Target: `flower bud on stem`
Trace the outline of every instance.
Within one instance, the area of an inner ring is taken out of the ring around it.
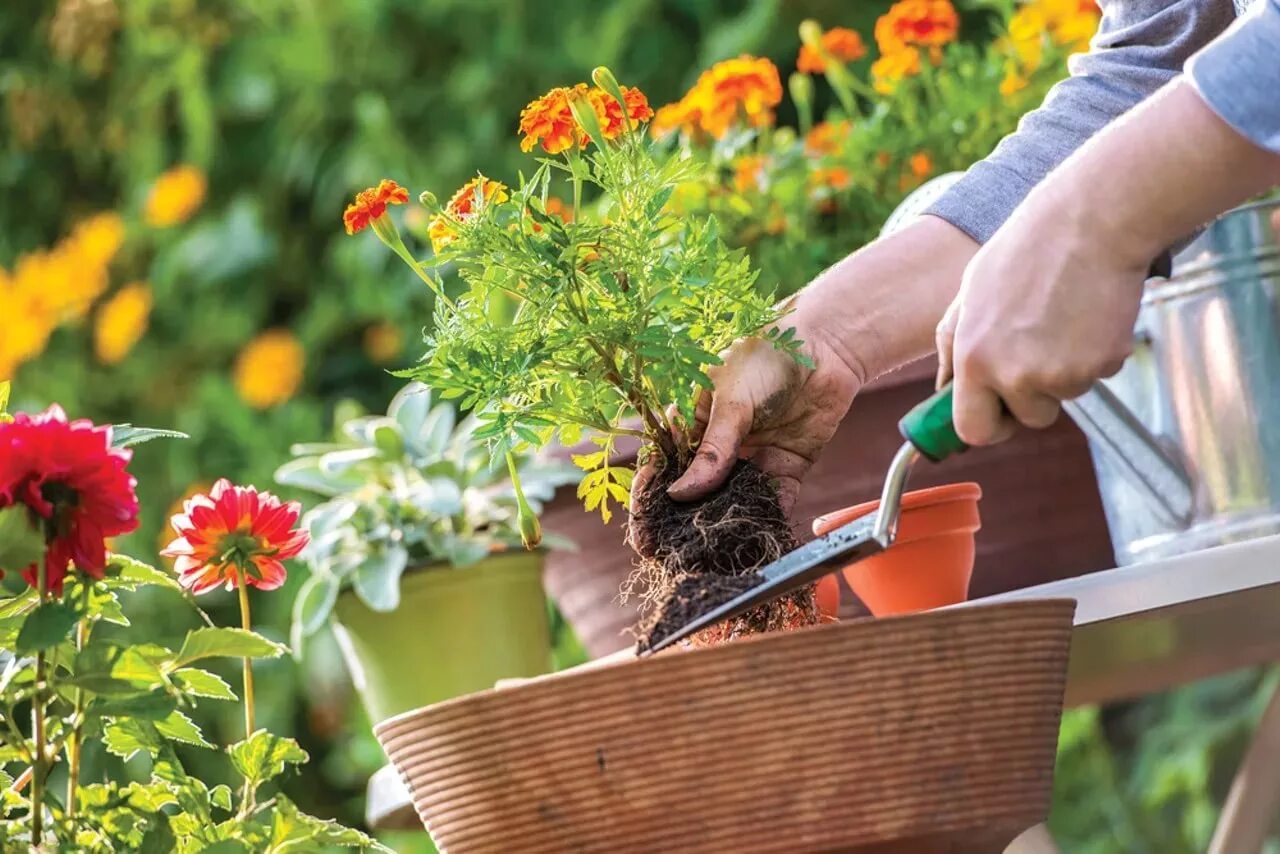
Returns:
[[[527,501],[522,488],[513,453],[507,451],[506,460],[517,502],[519,527],[523,544],[526,549],[533,549],[541,543],[542,537],[540,522]]]

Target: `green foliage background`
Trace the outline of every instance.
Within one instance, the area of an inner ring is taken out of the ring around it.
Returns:
[[[53,243],[81,216],[98,210],[136,211],[153,177],[176,162],[194,163],[209,175],[209,196],[196,218],[117,258],[111,281],[147,280],[156,294],[149,333],[127,359],[109,369],[95,362],[87,326],[61,329],[44,355],[16,375],[14,408],[33,410],[57,400],[75,417],[176,427],[193,438],[142,447],[134,464],[144,505],[143,529],[122,547],[152,559],[167,506],[191,484],[223,475],[265,487],[292,442],[327,436],[335,407],[382,410],[399,384],[361,350],[361,335],[375,321],[398,324],[409,344],[399,364],[413,360],[430,301],[420,283],[373,239],[349,240],[341,233],[340,214],[350,194],[384,176],[446,193],[476,171],[513,176],[518,165],[515,124],[521,106],[548,88],[585,78],[591,67],[604,63],[647,92],[655,106],[677,98],[707,64],[745,51],[770,56],[786,74],[793,66],[800,19],[857,27],[864,35],[889,2],[672,0],[5,0],[0,17],[0,264],[10,268],[20,253]],[[1067,851],[1201,851],[1236,758],[1272,678],[1244,673],[1116,710],[1070,712],[1064,729],[1054,827]],[[259,684],[264,724],[297,735],[315,762],[290,793],[307,811],[359,822],[364,779],[382,758],[355,706],[334,651],[320,646],[303,667],[282,659],[262,666]],[[229,376],[236,353],[255,333],[272,325],[292,329],[309,354],[303,387],[289,404],[259,413],[238,399]],[[169,591],[136,602],[159,637],[178,637],[196,618]],[[294,578],[283,593],[255,600],[264,633],[284,641]],[[233,717],[202,722],[229,742],[240,723]],[[581,657],[562,626],[561,665]],[[206,605],[231,617],[232,600],[209,597]],[[22,321],[0,306],[0,328]],[[203,760],[195,748],[185,758],[197,772]],[[115,25],[94,13],[112,11]]]

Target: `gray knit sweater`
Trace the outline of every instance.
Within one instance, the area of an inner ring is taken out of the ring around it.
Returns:
[[[1040,108],[1023,117],[1016,132],[1001,142],[989,157],[975,165],[927,210],[985,243],[1040,180],[1094,133],[1184,72],[1216,114],[1255,144],[1280,154],[1280,0],[1253,0],[1247,12],[1238,18],[1232,0],[1100,0],[1103,16],[1089,52],[1070,59],[1071,76],[1053,88]]]

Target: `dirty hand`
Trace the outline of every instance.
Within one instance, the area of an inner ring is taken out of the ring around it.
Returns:
[[[875,377],[928,353],[934,327],[959,287],[961,272],[978,247],[972,239],[941,219],[926,216],[835,264],[796,296],[791,311],[777,325],[794,329],[815,369],[805,368],[761,339],[749,339],[736,343],[724,356],[724,363],[709,370],[715,388],[700,398],[690,439],[700,442],[691,467],[668,489],[673,498],[683,501],[696,500],[722,486],[739,457],[750,459],[777,481],[783,512],[790,512],[805,474],[834,434],[860,388]],[[636,477],[633,494],[641,489],[653,472],[643,469]]]
[[[958,435],[970,445],[985,445],[1007,438],[1016,421],[1031,427],[1046,427],[1058,414],[1060,401],[1083,394],[1094,381],[1117,371],[1129,352],[1145,274],[1153,258],[1210,219],[1280,181],[1280,154],[1256,146],[1212,112],[1191,83],[1179,79],[1094,136],[1038,185],[965,270],[960,293],[936,334],[943,380],[954,369],[954,417]]]

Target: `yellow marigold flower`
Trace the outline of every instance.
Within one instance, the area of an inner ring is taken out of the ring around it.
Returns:
[[[168,170],[157,178],[150,190],[144,206],[144,219],[151,227],[164,228],[186,222],[200,207],[204,200],[207,188],[206,177],[202,171],[192,165],[179,165]]]
[[[805,137],[805,150],[811,156],[824,156],[839,153],[852,130],[852,123],[846,119],[841,119],[836,121],[824,121],[815,125]]]
[[[94,341],[96,357],[104,364],[112,365],[121,361],[132,349],[146,332],[152,305],[152,292],[145,283],[137,282],[125,286],[99,308],[94,327]]]
[[[487,205],[501,204],[509,200],[508,188],[500,182],[478,174],[455,193],[445,207],[444,212],[433,219],[428,230],[434,251],[438,253],[457,237],[456,224],[468,220]]]
[[[999,91],[1002,96],[1008,97],[1026,88],[1029,84],[1028,79],[1024,76],[1011,64],[1006,67],[1006,72],[1004,77],[999,85]]]
[[[1101,11],[1094,0],[1038,0],[1054,42],[1074,52],[1086,51],[1100,21]]]
[[[733,181],[736,189],[740,192],[744,193],[751,190],[762,189],[764,185],[765,169],[769,159],[763,155],[744,155],[736,159],[733,165],[734,173]]]
[[[295,336],[286,329],[271,329],[262,333],[246,345],[238,357],[234,369],[233,378],[238,394],[249,405],[258,409],[268,409],[289,400],[296,392],[301,382],[305,363],[305,352]]]
[[[882,94],[891,94],[903,78],[920,74],[920,54],[918,49],[913,47],[904,47],[882,56],[872,64],[871,73],[875,90]]]
[[[824,32],[821,40],[822,48],[828,55],[841,62],[851,62],[866,56],[866,47],[859,33],[849,28],[837,27]],[[797,58],[797,70],[803,73],[823,73],[825,69],[825,62],[820,54],[807,45],[802,45]]]
[[[78,223],[73,230],[67,242],[83,264],[101,267],[109,265],[123,244],[125,235],[125,227],[122,218],[115,212],[103,212],[94,215]]]
[[[662,107],[656,113],[650,125],[650,131],[654,137],[660,137],[677,130],[690,135],[696,134],[700,127],[701,111],[692,91],[680,100]]]
[[[402,353],[404,345],[404,337],[399,327],[389,322],[381,322],[373,324],[366,328],[363,337],[363,349],[372,362],[380,365],[387,364],[395,360]]]

